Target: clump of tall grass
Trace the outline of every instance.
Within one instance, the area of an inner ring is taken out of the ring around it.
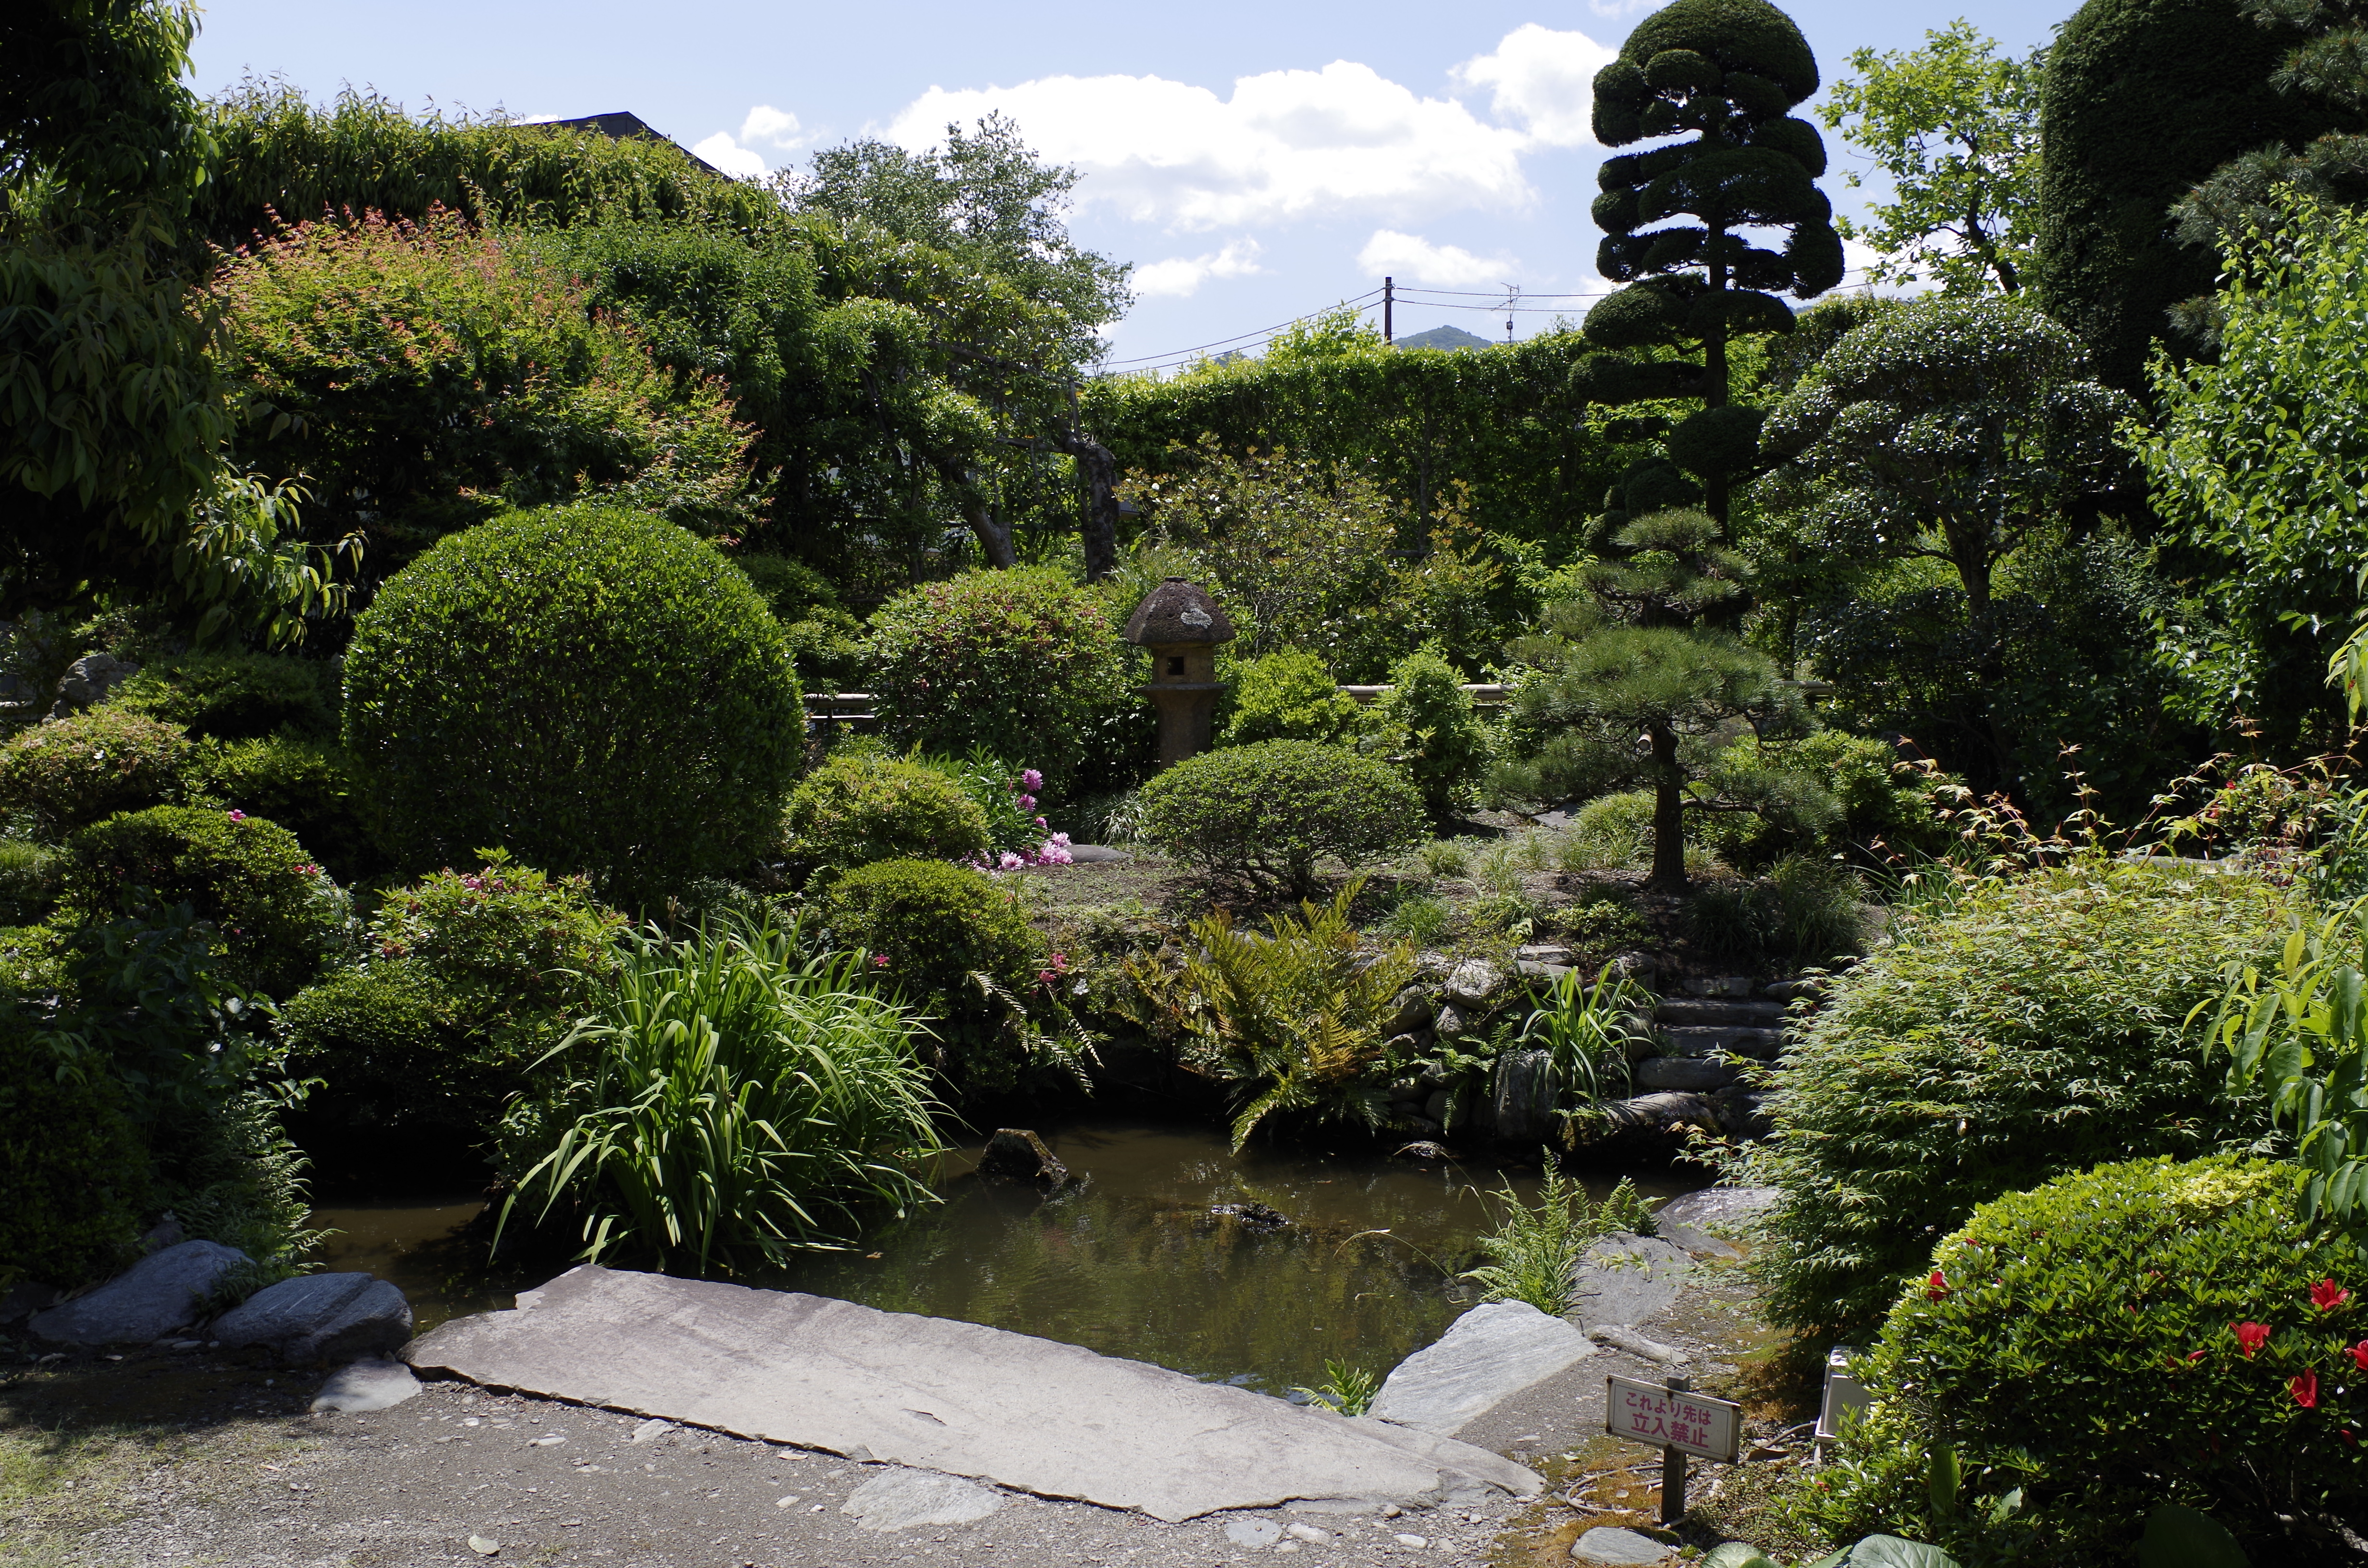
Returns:
[[[1484,1286],[1484,1301],[1520,1301],[1553,1316],[1565,1315],[1576,1302],[1576,1271],[1587,1244],[1619,1230],[1651,1235],[1654,1225],[1633,1182],[1624,1178],[1600,1206],[1590,1203],[1583,1185],[1562,1176],[1550,1165],[1535,1203],[1524,1204],[1509,1186],[1491,1195],[1505,1206],[1501,1228],[1476,1239],[1476,1246],[1492,1261],[1461,1275]]]
[[[1326,1382],[1318,1388],[1296,1387],[1291,1392],[1304,1396],[1309,1404],[1349,1417],[1365,1415],[1380,1390],[1380,1377],[1371,1370],[1328,1358],[1326,1362]]]
[[[564,1204],[581,1218],[582,1260],[653,1259],[662,1270],[706,1273],[779,1264],[794,1252],[841,1247],[859,1234],[867,1210],[894,1211],[938,1199],[912,1170],[913,1161],[941,1149],[916,1040],[925,1032],[911,1010],[869,991],[856,954],[802,955],[795,928],[727,915],[685,940],[668,940],[653,928],[634,937],[596,1010],[537,1065],[564,1073],[516,1104],[505,1123],[506,1165],[525,1168],[501,1217],[504,1227],[523,1201],[541,1221]]]
[[[1577,968],[1559,975],[1525,1020],[1518,1041],[1547,1051],[1559,1085],[1591,1105],[1600,1102],[1614,1074],[1623,1094],[1629,1080],[1628,1050],[1642,1031],[1637,1019],[1650,1015],[1651,995],[1629,975],[1614,973],[1614,965],[1607,962],[1590,983]]]

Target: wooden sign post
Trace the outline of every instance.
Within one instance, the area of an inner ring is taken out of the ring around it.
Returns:
[[[1607,1380],[1606,1430],[1614,1436],[1661,1447],[1664,1454],[1661,1519],[1668,1526],[1682,1518],[1686,1510],[1687,1460],[1690,1455],[1729,1464],[1738,1458],[1742,1412],[1739,1404],[1691,1392],[1689,1379],[1672,1376],[1661,1386],[1611,1375]]]

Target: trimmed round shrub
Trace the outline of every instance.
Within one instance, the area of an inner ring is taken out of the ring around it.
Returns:
[[[351,767],[345,753],[336,744],[289,735],[274,735],[199,746],[184,771],[184,800],[194,804],[215,804],[268,819],[288,827],[336,878],[349,882],[383,869],[384,859],[370,838],[357,805]]]
[[[984,811],[956,781],[939,769],[873,752],[841,752],[825,760],[792,792],[784,823],[791,858],[812,868],[843,868],[897,858],[965,860],[990,848],[989,823]]]
[[[1252,661],[1240,667],[1233,697],[1232,712],[1222,737],[1224,744],[1235,745],[1281,739],[1348,744],[1376,728],[1373,719],[1354,699],[1341,691],[1323,660],[1311,652],[1296,648],[1281,650]]]
[[[823,900],[824,916],[833,945],[867,952],[880,978],[928,1015],[928,1028],[938,1036],[938,1064],[959,1090],[974,1093],[1009,1087],[1031,1055],[1024,1011],[1018,1002],[1043,969],[1046,948],[1026,919],[1016,892],[980,872],[939,860],[885,860],[854,869],[833,883]],[[974,980],[983,974],[1005,994],[998,997]]]
[[[0,1207],[0,1291],[22,1278],[69,1288],[108,1271],[134,1254],[148,1165],[144,1149],[124,1112],[119,1083],[108,1068],[95,1065],[84,1074],[60,1076],[57,1062],[12,1013],[0,1015],[0,1188],[8,1198]]]
[[[2266,1132],[2265,1107],[2225,1098],[2183,1029],[2189,1010],[2220,993],[2222,966],[2275,950],[2287,930],[2288,895],[2250,875],[2098,859],[1976,885],[1935,916],[1894,908],[1891,942],[1841,976],[1774,1074],[1776,1137],[1750,1151],[1752,1180],[1782,1189],[1766,1221],[1772,1244],[1754,1254],[1772,1322],[1815,1335],[1863,1344],[1892,1305],[1900,1278],[1921,1271],[1935,1244],[1989,1199],[2109,1159],[2161,1154],[2190,1158]]]
[[[1413,779],[1432,819],[1444,822],[1477,802],[1479,782],[1490,758],[1489,736],[1463,685],[1463,674],[1433,648],[1423,648],[1400,660],[1389,672],[1390,690],[1381,705],[1379,719],[1394,735],[1393,750]]]
[[[1087,742],[1110,710],[1141,701],[1125,688],[1126,652],[1097,594],[1053,567],[980,572],[917,586],[883,606],[873,617],[871,688],[883,731],[897,742],[939,754],[964,756],[976,746],[998,757],[1027,759],[1064,792],[1086,756]]]
[[[188,654],[157,661],[141,669],[109,695],[107,705],[183,726],[192,734],[231,740],[260,737],[286,730],[314,737],[333,735],[336,727],[329,665],[318,661],[249,653]]]
[[[425,963],[397,960],[339,970],[282,1003],[279,1022],[292,1073],[322,1080],[306,1109],[332,1114],[341,1130],[403,1129],[425,1124],[463,1131],[483,1131],[487,1113],[516,1085],[475,1051],[451,989]]]
[[[275,823],[237,812],[201,807],[166,806],[118,815],[82,830],[70,840],[59,902],[62,912],[80,921],[151,917],[184,903],[217,928],[227,951],[223,976],[239,985],[285,998],[308,982],[346,935],[346,898],[291,834]]]
[[[2356,1247],[2336,1233],[2296,1221],[2294,1167],[2225,1155],[2182,1164],[2161,1158],[2109,1165],[1984,1204],[1906,1280],[1860,1373],[1875,1403],[1801,1500],[1836,1540],[1879,1528],[1960,1551],[1970,1561],[2017,1561],[2093,1568],[2125,1564],[2152,1509],[2167,1501],[2207,1512],[2238,1537],[2255,1562],[2329,1561],[2330,1540],[2304,1533],[2333,1513],[2354,1519],[2368,1480],[2368,1391],[2359,1343],[2368,1343],[2368,1272]],[[1947,1517],[1936,1517],[1927,1483],[1930,1453],[1953,1448],[1967,1492]],[[1995,1526],[1984,1503],[2020,1486],[2022,1508]],[[2291,1535],[2273,1516],[2280,1511],[2306,1522]]]
[[[591,874],[609,898],[632,906],[655,903],[692,878],[731,871],[771,841],[803,756],[803,717],[799,687],[782,632],[748,579],[712,546],[654,517],[589,506],[507,516],[444,540],[390,580],[359,619],[347,665],[345,735],[384,847],[404,868],[449,866],[488,846],[557,872]]]
[[[157,803],[172,795],[193,744],[181,726],[111,707],[102,707],[67,718],[34,725],[0,744],[0,807],[29,812],[52,831],[68,832],[117,812]]]
[[[1421,796],[1396,768],[1344,748],[1307,742],[1277,741],[1204,753],[1170,767],[1139,792],[1144,838],[1179,862],[1260,889],[1306,895],[1315,891],[1319,860],[1329,856],[1352,868],[1410,846],[1426,836]]]

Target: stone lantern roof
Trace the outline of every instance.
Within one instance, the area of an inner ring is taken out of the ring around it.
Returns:
[[[1207,592],[1181,577],[1170,576],[1143,599],[1126,624],[1121,636],[1130,642],[1147,646],[1225,642],[1234,639],[1236,631],[1222,608]]]

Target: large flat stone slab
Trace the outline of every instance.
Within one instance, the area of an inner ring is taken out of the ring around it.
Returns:
[[[1620,1233],[1590,1244],[1574,1277],[1574,1307],[1568,1316],[1588,1329],[1608,1324],[1634,1326],[1673,1305],[1693,1264],[1684,1250],[1668,1241]]]
[[[1213,1512],[1320,1498],[1424,1505],[1491,1486],[1527,1496],[1543,1487],[1534,1471],[1468,1444],[1368,1419],[1354,1420],[1084,1348],[951,1320],[888,1312],[827,1298],[584,1267],[518,1298],[518,1309],[453,1320],[404,1348],[414,1367],[478,1382],[842,1454],[994,1482],[1005,1487],[1142,1512],[1173,1522]]]
[[[1460,1316],[1440,1339],[1408,1358],[1390,1373],[1369,1410],[1373,1417],[1450,1437],[1498,1403],[1595,1352],[1589,1337],[1568,1323],[1518,1301],[1481,1304]]]
[[[242,1252],[208,1241],[193,1240],[168,1246],[146,1256],[114,1279],[84,1295],[31,1316],[28,1325],[35,1335],[52,1342],[90,1345],[152,1341],[189,1326],[197,1318],[209,1295],[227,1274],[248,1260]]]

